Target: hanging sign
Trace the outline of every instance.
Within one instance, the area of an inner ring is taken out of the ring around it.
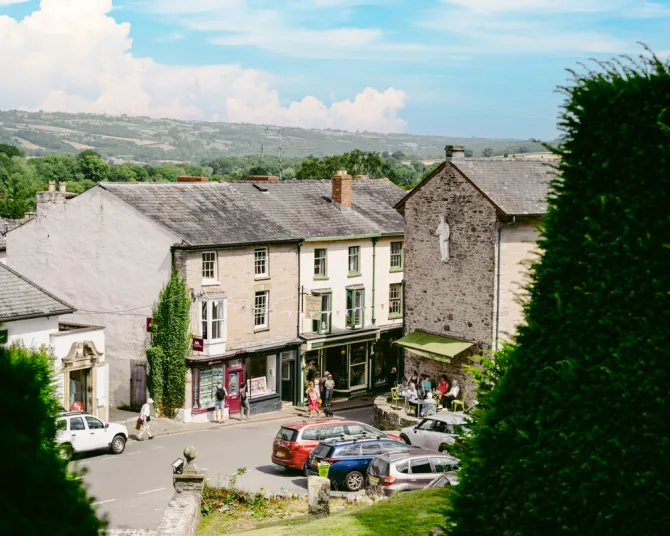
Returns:
[[[146,319],[146,331],[147,333],[151,333],[152,331],[152,318],[148,317]]]
[[[204,351],[204,340],[201,338],[197,338],[193,337],[192,347],[193,351],[200,352]]]

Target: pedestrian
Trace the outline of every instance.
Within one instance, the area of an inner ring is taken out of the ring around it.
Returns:
[[[249,389],[249,381],[248,379],[244,386],[240,392],[241,412],[243,420],[250,421],[250,412]]]
[[[154,402],[152,398],[148,398],[145,404],[142,406],[138,420],[140,424],[140,430],[137,437],[137,441],[143,441],[142,436],[145,432],[150,441],[154,437],[151,433],[150,428],[151,412],[151,408]]]
[[[320,416],[319,403],[319,398],[313,382],[310,382],[306,391],[309,403],[308,410],[309,408],[309,418],[312,418],[312,412],[316,410],[316,416],[318,417]]]
[[[334,390],[335,384],[332,374],[326,371],[326,379],[324,383],[325,395],[325,405],[330,406]]]
[[[322,382],[321,381],[321,376],[317,373],[313,383],[314,383],[314,387],[317,392],[317,399],[321,399],[322,390],[321,389]]]
[[[223,385],[223,381],[218,381],[217,386],[215,390],[214,396],[215,400],[215,422],[220,423],[225,423],[224,412],[225,402],[228,395],[227,391]]]

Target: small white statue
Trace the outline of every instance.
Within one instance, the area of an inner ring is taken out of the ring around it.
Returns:
[[[442,214],[440,223],[436,231],[435,230],[435,235],[439,237],[440,242],[440,246],[441,262],[448,262],[450,258],[449,251],[450,227],[446,221],[446,217]]]

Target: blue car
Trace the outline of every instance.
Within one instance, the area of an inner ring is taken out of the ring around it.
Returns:
[[[375,457],[387,453],[393,453],[406,451],[416,448],[401,442],[385,438],[362,436],[352,438],[331,439],[320,442],[307,459],[306,468],[307,475],[319,476],[319,463],[325,462],[330,465],[328,475],[332,487],[337,490],[359,491],[364,488],[368,466]]]

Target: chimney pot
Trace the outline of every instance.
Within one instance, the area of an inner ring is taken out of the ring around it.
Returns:
[[[279,182],[280,178],[277,176],[264,176],[255,175],[251,176],[248,176],[247,180],[257,182]]]
[[[463,160],[465,157],[465,149],[463,145],[445,145],[446,160],[449,162],[456,160]]]
[[[177,178],[177,182],[182,183],[198,183],[207,182],[210,180],[206,177],[186,176],[180,176]]]
[[[348,175],[345,170],[339,170],[332,178],[332,201],[336,206],[342,210],[350,210],[352,202],[352,177]]]
[[[54,192],[56,191],[56,182],[54,181],[49,181],[48,184],[48,191],[53,193]]]
[[[66,193],[67,182],[60,182],[59,185],[59,189],[60,193]]]

